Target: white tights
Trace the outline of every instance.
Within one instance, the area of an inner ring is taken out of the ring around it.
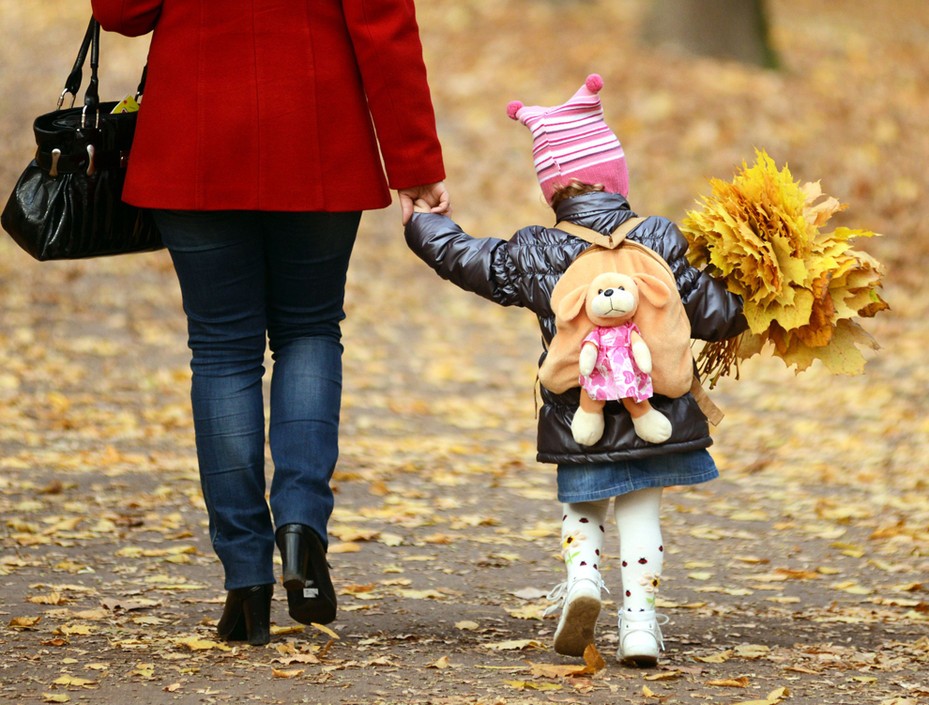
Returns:
[[[660,525],[661,488],[649,488],[614,497],[614,510],[620,541],[621,576],[623,587],[623,610],[627,612],[644,612],[655,610],[655,600],[660,584],[664,550]],[[566,564],[568,582],[584,577],[599,578],[605,532],[606,513],[609,507],[609,499],[588,502],[563,504],[562,537],[562,555]]]

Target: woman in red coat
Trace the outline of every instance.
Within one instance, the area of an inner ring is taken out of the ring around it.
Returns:
[[[128,169],[124,199],[152,210],[179,277],[192,355],[192,403],[201,480],[210,522],[210,538],[225,570],[226,605],[217,627],[221,638],[268,643],[275,540],[281,551],[290,616],[303,623],[328,623],[336,618],[336,599],[326,564],[327,524],[334,503],[329,483],[337,458],[341,378],[340,325],[347,268],[362,210],[387,207],[391,188],[397,190],[405,223],[418,199],[440,214],[449,211],[443,165],[412,0],[92,0],[94,14],[104,29],[135,37],[152,32],[147,83]],[[262,381],[266,339],[275,359],[270,392],[269,440],[274,470],[269,505],[265,498],[265,426]]]

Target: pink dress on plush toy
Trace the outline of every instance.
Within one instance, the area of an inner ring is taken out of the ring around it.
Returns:
[[[648,399],[653,395],[652,376],[641,371],[633,358],[631,346],[631,336],[633,332],[641,334],[637,326],[630,321],[614,327],[597,327],[584,339],[584,343],[590,342],[597,346],[597,359],[594,369],[590,375],[580,375],[580,384],[592,399],[606,401],[633,398],[637,403]]]

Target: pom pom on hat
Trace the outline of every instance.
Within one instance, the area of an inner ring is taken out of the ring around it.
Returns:
[[[561,105],[549,107],[524,105],[521,101],[511,101],[507,107],[507,116],[526,125],[532,133],[534,164],[544,196],[550,204],[556,188],[575,180],[592,184],[602,184],[606,191],[627,196],[629,186],[627,168],[623,149],[617,137],[605,123],[599,93],[604,85],[602,77],[595,73],[587,76],[584,83],[568,101]]]

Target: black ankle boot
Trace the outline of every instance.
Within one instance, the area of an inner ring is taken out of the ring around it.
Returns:
[[[274,584],[268,584],[235,589],[228,591],[223,613],[217,626],[218,637],[228,641],[246,641],[251,645],[264,645],[270,642],[270,610]]]
[[[325,551],[318,535],[310,527],[300,524],[286,524],[276,531],[276,541],[282,555],[283,565],[283,584],[287,591],[289,612],[292,618],[303,624],[317,623],[326,624],[335,620],[337,609],[337,600],[329,574]]]

